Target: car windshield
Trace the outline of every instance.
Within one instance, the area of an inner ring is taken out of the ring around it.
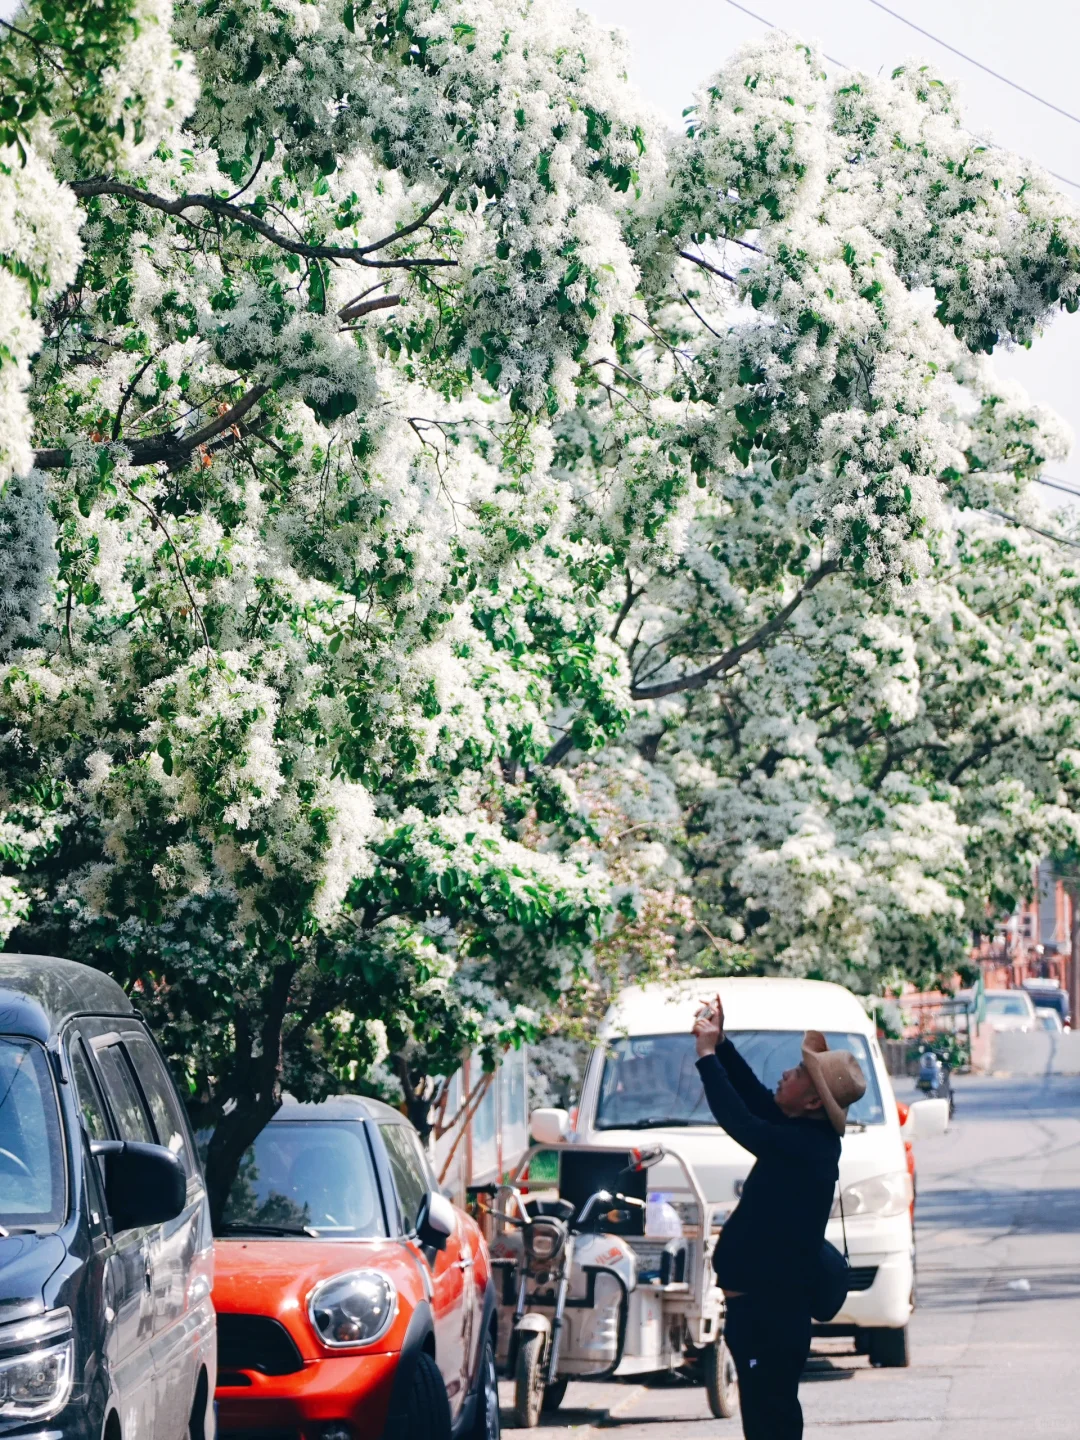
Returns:
[[[714,1124],[695,1065],[696,1057],[693,1037],[687,1033],[625,1037],[610,1043],[604,1064],[596,1124],[597,1130]],[[727,1034],[758,1078],[772,1091],[785,1070],[800,1064],[803,1031],[735,1031]],[[829,1047],[853,1051],[867,1078],[867,1093],[848,1113],[852,1124],[883,1125],[885,1117],[878,1082],[864,1036],[855,1033],[825,1032]]]
[[[66,1216],[65,1162],[59,1115],[47,1055],[38,1043],[20,1038],[0,1037],[0,1225],[7,1230],[60,1225]]]
[[[1003,994],[998,996],[987,995],[986,1000],[986,1011],[987,1015],[1031,1017],[1032,1009],[1031,1003],[1024,996]]]
[[[355,1121],[274,1121],[265,1128],[245,1154],[224,1211],[222,1231],[227,1233],[331,1235],[344,1238],[384,1236],[387,1232],[368,1141],[363,1126]]]

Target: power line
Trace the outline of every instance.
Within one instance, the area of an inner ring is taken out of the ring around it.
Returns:
[[[727,0],[728,4],[769,28],[778,28],[774,23],[734,0]],[[842,69],[849,70],[848,66],[834,57],[826,54],[825,58]]]
[[[1078,489],[1050,478],[1037,477],[1034,483],[1066,493],[1080,498],[1080,489]]]
[[[986,513],[1006,521],[1019,528],[1024,528],[1029,531],[1071,548],[1080,549],[1080,542],[1042,528],[1025,521],[1017,517],[993,508],[987,507]]]
[[[867,0],[870,4],[983,71],[1021,93],[1075,123],[1080,124],[1080,118],[991,68],[944,40],[925,29],[878,0]]]
[[[931,34],[883,4],[878,0],[869,0],[869,2],[939,44],[1007,84],[1054,110],[1060,108],[1018,85]],[[769,28],[778,28],[774,23],[735,0],[727,0],[728,4]],[[1080,190],[1080,182],[1053,171],[1046,171],[1049,175],[1072,188]],[[826,54],[826,58],[846,71],[852,68],[835,58]],[[1061,109],[1061,114],[1080,124],[1080,119]],[[982,141],[991,149],[1002,148],[989,141]]]

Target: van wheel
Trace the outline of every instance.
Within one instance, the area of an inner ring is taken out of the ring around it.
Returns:
[[[205,1440],[208,1396],[208,1382],[206,1372],[201,1370],[197,1384],[188,1429],[189,1440]]]
[[[873,1365],[885,1368],[907,1368],[910,1364],[908,1340],[908,1326],[893,1329],[877,1328],[869,1330],[869,1343],[868,1354]]]
[[[538,1424],[545,1391],[544,1374],[544,1354],[546,1347],[546,1336],[540,1331],[532,1330],[521,1335],[518,1344],[515,1378],[515,1403],[513,1424],[519,1428],[534,1428]]]
[[[738,1384],[736,1368],[729,1348],[722,1336],[705,1350],[703,1359],[704,1377],[710,1411],[715,1418],[731,1418],[738,1408]]]
[[[402,1440],[451,1440],[451,1418],[449,1402],[444,1381],[433,1357],[424,1350],[418,1358],[405,1413]]]

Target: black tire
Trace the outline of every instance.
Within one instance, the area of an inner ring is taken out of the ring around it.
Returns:
[[[497,1370],[493,1335],[489,1331],[484,1343],[480,1359],[475,1416],[466,1440],[500,1440],[501,1432]]]
[[[208,1380],[205,1370],[201,1370],[198,1379],[188,1429],[189,1440],[205,1440],[206,1420],[208,1405]]]
[[[569,1381],[568,1377],[563,1377],[545,1388],[542,1406],[543,1412],[553,1412],[558,1410],[564,1400]]]
[[[522,1333],[519,1338],[515,1370],[515,1391],[514,1424],[517,1428],[535,1428],[539,1422],[545,1390],[544,1377],[544,1355],[546,1348],[546,1337],[542,1332],[533,1330]]]
[[[451,1413],[445,1383],[433,1357],[425,1351],[418,1358],[408,1399],[400,1440],[451,1440]]]
[[[905,1326],[900,1328],[877,1328],[869,1330],[869,1357],[873,1365],[884,1368],[907,1368],[910,1364],[910,1358],[908,1342],[908,1330]]]
[[[715,1418],[730,1418],[737,1413],[738,1405],[738,1383],[735,1365],[730,1351],[722,1336],[705,1350],[702,1361],[704,1378],[710,1411]]]

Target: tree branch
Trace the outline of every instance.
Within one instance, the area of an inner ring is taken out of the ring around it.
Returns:
[[[243,396],[224,414],[199,429],[180,436],[170,431],[127,442],[126,446],[131,456],[130,464],[136,467],[160,463],[177,464],[187,459],[194,450],[223,432],[230,429],[268,393],[270,385],[262,384],[254,387]],[[37,450],[33,466],[42,470],[61,469],[71,464],[71,452],[69,448]]]
[[[711,680],[731,669],[746,655],[761,647],[766,641],[783,628],[801,604],[822,580],[839,570],[839,561],[827,561],[819,568],[789,602],[768,621],[763,624],[744,641],[730,649],[708,666],[692,674],[658,684],[645,686],[631,685],[631,699],[638,700],[661,698],[673,694],[702,688]]]
[[[542,764],[548,768],[559,764],[573,748],[575,742],[572,731],[568,729],[558,742],[554,744],[544,757]]]
[[[737,280],[726,272],[702,258],[694,255],[690,252],[679,250],[679,255],[709,272],[735,285],[739,284]]]
[[[415,232],[448,197],[452,187],[447,187],[432,205],[413,223],[374,243],[360,247],[310,244],[293,239],[246,210],[210,194],[188,194],[172,200],[121,182],[104,179],[73,183],[70,187],[79,198],[107,195],[131,200],[175,217],[184,218],[183,212],[189,209],[202,209],[212,214],[227,218],[254,231],[281,249],[311,259],[341,259],[372,268],[392,268],[411,269],[429,266],[453,267],[458,261],[441,257],[429,258],[406,257],[394,259],[370,258],[376,251]]]

